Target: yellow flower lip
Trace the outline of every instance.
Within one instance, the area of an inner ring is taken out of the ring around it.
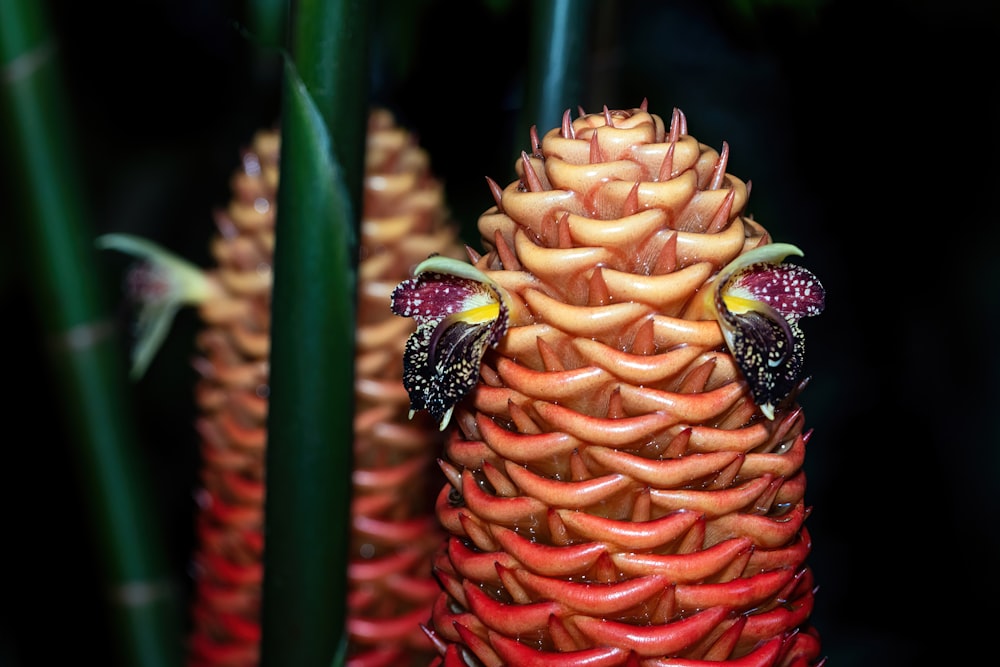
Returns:
[[[491,322],[497,319],[500,309],[499,303],[491,303],[482,306],[478,306],[462,313],[462,319],[471,324],[478,324],[486,322]]]
[[[434,254],[415,267],[412,278],[403,281],[392,291],[391,308],[396,315],[415,318],[418,327],[408,339],[404,352],[403,383],[410,397],[410,417],[418,410],[426,409],[444,430],[448,424],[455,406],[471,391],[478,381],[481,360],[487,349],[500,341],[507,329],[510,315],[506,291],[473,265],[456,259]]]
[[[785,243],[775,243],[756,248],[738,256],[723,268],[705,293],[706,305],[718,321],[727,346],[748,383],[755,401],[766,418],[773,420],[776,406],[790,395],[800,382],[804,364],[804,336],[798,325],[799,319],[821,313],[825,304],[825,291],[818,279],[808,270],[797,265],[781,263],[787,256],[804,254],[798,247]]]

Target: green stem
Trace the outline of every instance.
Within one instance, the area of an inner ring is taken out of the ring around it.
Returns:
[[[589,29],[592,15],[591,0],[535,0],[532,4],[531,29],[525,102],[515,138],[516,145],[521,146],[526,139],[531,125],[537,126],[541,139],[544,132],[559,125],[565,109],[574,110],[583,103],[582,96],[587,87],[587,62]]]
[[[32,267],[37,313],[46,337],[50,340],[50,360],[60,402],[75,440],[73,444],[103,577],[110,602],[110,613],[122,664],[139,667],[175,667],[180,663],[182,617],[164,558],[160,520],[153,511],[148,472],[139,462],[131,408],[127,406],[127,376],[113,323],[101,298],[98,257],[82,191],[67,105],[44,4],[28,0],[0,1],[0,56],[6,172],[20,178],[25,266]]]
[[[369,20],[370,0],[299,0],[293,15],[292,55],[304,83],[315,103],[331,136],[334,156],[345,169],[343,175],[353,202],[360,203],[363,184],[363,165],[368,111],[369,51]]]
[[[310,0],[298,3],[291,14],[292,44],[283,79],[281,181],[278,200],[272,313],[271,392],[268,423],[266,531],[261,658],[262,667],[328,667],[346,646],[346,608],[353,456],[354,347],[358,232],[367,110],[367,20],[364,0],[337,2]]]
[[[257,43],[261,46],[279,48],[285,45],[286,38],[287,0],[250,0],[247,4],[247,27]]]

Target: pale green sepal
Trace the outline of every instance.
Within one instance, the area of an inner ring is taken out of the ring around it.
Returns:
[[[112,233],[99,236],[96,240],[97,247],[101,249],[113,249],[145,260],[157,267],[163,269],[170,279],[171,292],[180,303],[192,305],[201,303],[211,295],[211,285],[203,269],[151,241],[129,234]]]
[[[480,282],[491,286],[495,284],[486,274],[467,262],[443,255],[434,255],[422,261],[415,268],[412,275],[416,276],[426,271],[452,275]]]
[[[202,269],[148,240],[132,235],[111,233],[96,238],[97,248],[117,250],[144,260],[157,271],[169,287],[161,298],[142,298],[136,322],[130,377],[136,379],[142,377],[163,342],[178,311],[183,305],[197,305],[208,299],[212,292],[211,283]]]
[[[136,325],[135,340],[131,355],[132,363],[129,375],[131,379],[138,380],[143,376],[156,353],[162,345],[173,321],[182,304],[175,302],[158,302],[142,306]]]
[[[756,263],[765,263],[780,264],[788,255],[804,256],[803,252],[796,245],[785,243],[773,243],[755,248],[736,257],[720,271],[720,276],[723,281],[734,273],[746,267]]]

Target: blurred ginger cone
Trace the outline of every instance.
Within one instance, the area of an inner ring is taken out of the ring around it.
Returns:
[[[716,664],[801,666],[819,664],[820,640],[809,624],[815,584],[806,560],[810,548],[802,464],[810,434],[796,396],[803,387],[800,318],[823,310],[823,288],[809,271],[780,261],[798,248],[772,242],[764,227],[743,215],[749,187],[726,171],[728,147],[718,152],[689,136],[685,116],[674,110],[669,127],[643,107],[579,116],[533,140],[517,165],[519,179],[502,188],[490,181],[496,203],[479,218],[485,250],[468,269],[431,258],[394,292],[393,310],[419,321],[407,375],[414,406],[453,423],[441,465],[449,481],[438,494],[437,515],[450,536],[435,562],[442,586],[428,631],[440,651],[435,665],[638,665],[649,667]],[[483,356],[471,394],[453,407],[435,387],[463,382],[455,360],[442,361],[441,340],[466,340],[476,331],[487,344],[467,345]]]
[[[241,166],[231,177],[231,202],[215,216],[218,232],[210,244],[217,266],[204,271],[139,238],[109,234],[100,244],[143,257],[148,261],[130,274],[131,289],[145,302],[139,318],[140,339],[134,352],[134,375],[142,374],[178,307],[194,303],[205,325],[197,337],[197,430],[200,436],[202,460],[193,573],[194,582],[188,664],[192,667],[252,667],[258,663],[264,538],[265,456],[267,429],[271,297],[275,215],[279,178],[280,136],[276,130],[260,130],[243,153]],[[409,420],[407,396],[401,382],[403,346],[413,327],[390,311],[390,292],[428,253],[455,257],[464,252],[445,210],[442,185],[431,174],[428,156],[386,110],[373,110],[369,117],[359,264],[352,528],[349,571],[348,625],[350,666],[425,665],[436,655],[420,624],[427,622],[439,587],[431,572],[432,554],[444,538],[434,514],[434,495],[443,480],[437,461],[444,439],[436,424],[420,414]]]
[[[280,139],[277,130],[257,131],[249,148],[243,152],[241,168],[231,178],[232,197],[227,208],[214,215],[219,233],[211,241],[211,252],[218,266],[207,272],[217,284],[217,296],[200,303],[199,312],[205,324],[195,343],[202,354],[193,361],[200,375],[195,394],[199,415],[196,426],[201,439],[201,488],[197,494],[199,511],[196,517],[197,543],[193,560],[195,585],[188,664],[192,667],[250,667],[258,663],[260,632],[260,600],[263,571],[266,422],[268,399],[271,288],[274,229],[279,171]]]

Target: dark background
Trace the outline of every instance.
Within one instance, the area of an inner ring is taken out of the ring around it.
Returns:
[[[811,383],[801,399],[814,432],[807,459],[813,567],[819,587],[814,617],[832,666],[952,664],[965,651],[988,653],[996,621],[998,546],[996,478],[1000,472],[996,276],[998,258],[996,48],[1000,33],[991,3],[968,1],[761,3],[750,17],[729,2],[597,2],[593,54],[585,76],[586,110],[636,106],[647,97],[650,110],[667,118],[675,105],[686,113],[691,133],[711,146],[731,145],[730,172],[754,184],[748,210],[779,240],[797,244],[829,292],[825,314],[805,322]],[[275,75],[235,27],[242,5],[181,0],[91,3],[50,0],[78,143],[66,156],[80,161],[96,229],[142,234],[199,263],[207,263],[212,209],[228,200],[228,178],[253,130],[276,120]],[[59,418],[25,268],[13,225],[2,251],[3,344],[15,361],[5,381],[7,436],[3,450],[4,584],[0,592],[0,665],[29,667],[90,661],[113,664],[90,533],[73,460],[73,438]],[[376,15],[377,47],[371,93],[419,135],[446,187],[455,216],[474,241],[476,217],[492,203],[484,178],[512,181],[514,159],[528,140],[512,134],[520,104],[530,20],[526,3],[385,2]],[[186,592],[197,468],[191,387],[195,313],[182,310],[163,349],[131,394],[178,585]],[[108,258],[108,301],[119,302],[121,262]],[[5,180],[0,202],[14,196]]]

